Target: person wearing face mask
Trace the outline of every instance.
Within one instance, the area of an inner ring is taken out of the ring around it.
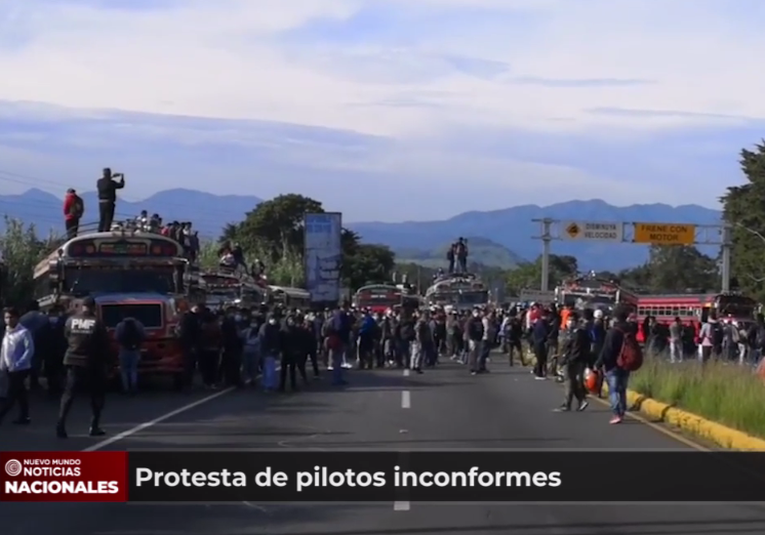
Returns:
[[[468,352],[468,361],[471,375],[476,375],[480,372],[479,353],[484,333],[484,327],[478,310],[474,310],[470,318],[467,320],[464,334]]]
[[[584,372],[591,360],[591,339],[585,325],[575,312],[571,312],[567,319],[566,329],[568,334],[563,345],[560,363],[564,371],[565,392],[564,403],[555,411],[560,412],[567,412],[571,410],[574,398],[578,403],[577,411],[584,411],[588,405],[584,383]]]
[[[260,325],[256,317],[252,317],[250,324],[242,333],[243,350],[242,353],[242,377],[245,386],[255,386],[260,363],[261,351],[259,333]]]
[[[304,339],[299,332],[295,316],[289,315],[285,320],[285,324],[282,330],[282,357],[280,375],[279,392],[285,392],[287,377],[289,374],[290,387],[293,392],[298,390],[296,378],[296,374],[298,363],[302,361],[301,374],[305,384],[307,381],[304,364],[305,360],[305,352]]]
[[[259,331],[260,349],[262,360],[262,382],[264,390],[271,391],[276,388],[276,362],[282,352],[283,342],[279,322],[273,313],[268,316],[267,321],[261,326]]]
[[[222,319],[221,325],[222,343],[221,365],[220,374],[224,383],[228,386],[241,386],[241,375],[240,373],[241,365],[242,341],[239,332],[239,325],[237,321],[237,312],[232,310]],[[239,321],[241,321],[241,316],[239,313]]]

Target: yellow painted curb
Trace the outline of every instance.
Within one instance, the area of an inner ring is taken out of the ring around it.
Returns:
[[[634,391],[628,390],[627,395],[628,406],[633,410],[638,410],[649,417],[674,426],[682,430],[714,443],[724,448],[729,449],[747,451],[765,451],[765,440],[750,435],[656,400]],[[607,386],[604,382],[603,388],[604,392],[608,392]]]
[[[648,397],[632,390],[627,390],[627,403],[633,410],[637,410],[650,417],[669,424],[728,449],[752,451],[765,451],[765,440],[751,436],[741,431],[736,430],[694,414]]]

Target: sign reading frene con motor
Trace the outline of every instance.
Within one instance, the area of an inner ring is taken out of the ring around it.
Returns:
[[[696,230],[696,226],[691,224],[667,223],[634,223],[634,233],[633,242],[638,243],[662,245],[689,245],[695,243]]]

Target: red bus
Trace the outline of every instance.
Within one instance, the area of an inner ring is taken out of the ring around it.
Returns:
[[[581,277],[564,282],[556,288],[556,300],[560,305],[582,308],[602,309],[606,312],[610,312],[618,304],[628,305],[635,312],[638,305],[638,296],[622,287],[615,282],[594,277]]]
[[[758,303],[753,299],[736,293],[706,293],[702,294],[676,294],[654,295],[640,295],[638,300],[637,319],[641,324],[648,317],[654,317],[658,323],[669,324],[679,317],[683,324],[692,326],[697,335],[701,324],[707,321],[710,311],[715,310],[719,319],[727,319],[739,323],[753,322]],[[642,328],[638,337],[642,341]]]

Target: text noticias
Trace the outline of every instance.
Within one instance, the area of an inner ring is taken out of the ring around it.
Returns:
[[[310,488],[338,487],[375,487],[380,488],[390,485],[397,487],[540,487],[558,487],[562,485],[561,472],[494,471],[483,471],[477,467],[473,467],[467,471],[421,471],[401,470],[399,466],[394,466],[391,479],[385,472],[356,471],[351,469],[340,471],[333,471],[326,467],[316,466],[313,471],[298,471],[291,476],[286,472],[273,470],[268,468],[255,474],[250,480],[243,471],[231,471],[226,469],[206,472],[183,469],[179,472],[154,471],[148,468],[136,468],[136,486],[169,487],[247,487],[251,480],[257,487],[286,487],[292,485],[297,492]]]

